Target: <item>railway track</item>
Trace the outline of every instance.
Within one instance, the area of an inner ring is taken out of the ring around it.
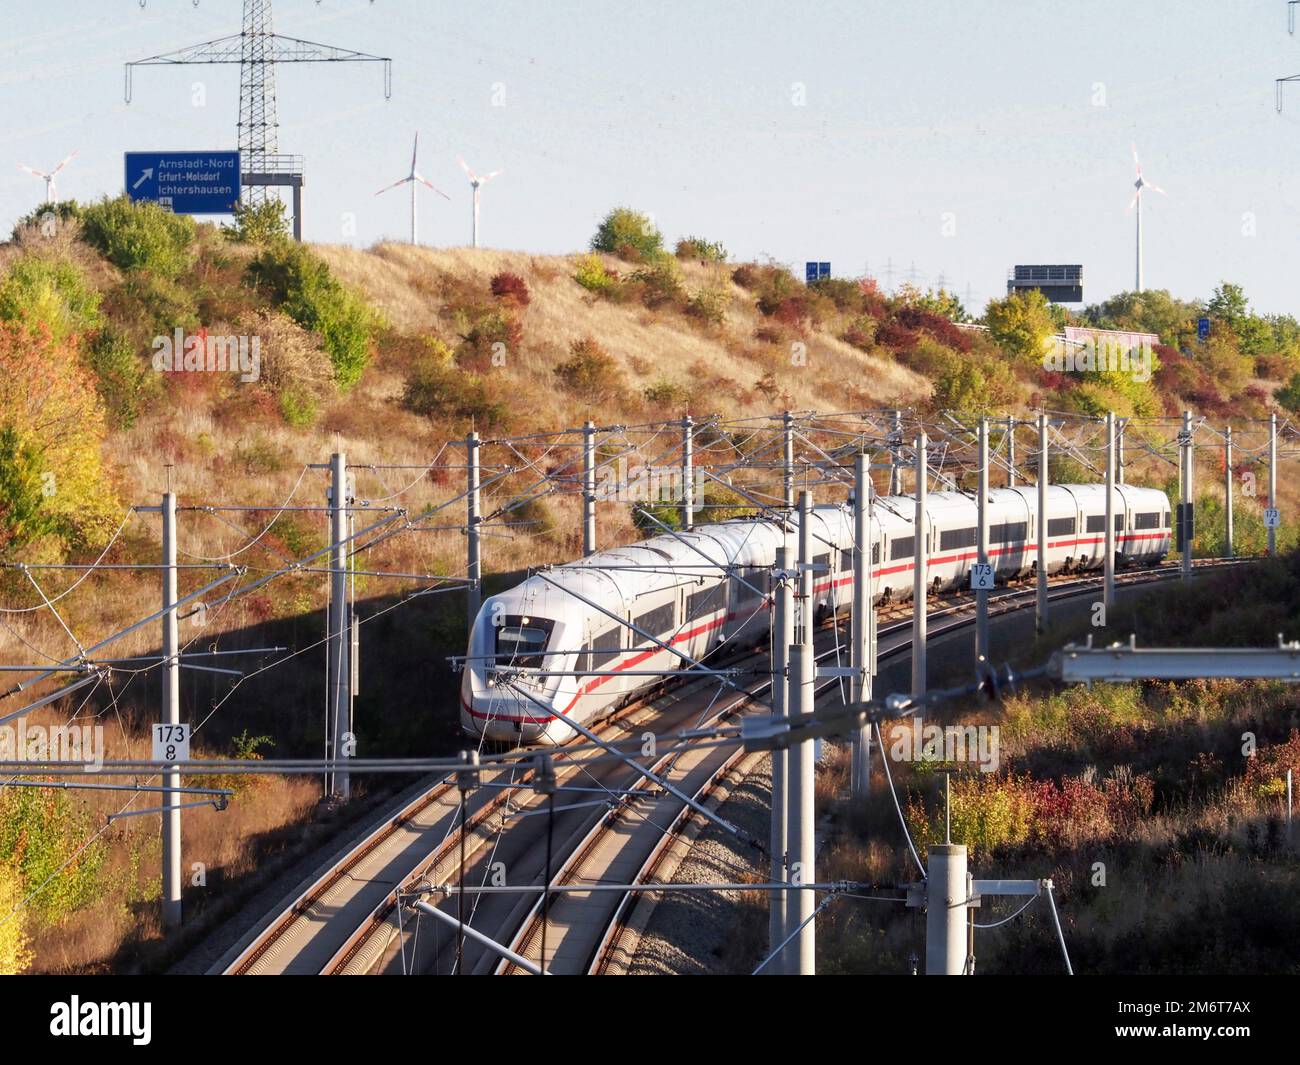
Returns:
[[[358,842],[341,850],[296,891],[286,905],[218,962],[211,971],[237,975],[284,973],[334,974],[522,971],[478,945],[435,928],[413,931],[398,904],[400,896],[420,891],[454,915],[457,900],[436,888],[455,883],[461,866],[460,795],[453,779],[442,779],[426,787],[367,829]],[[563,746],[555,751],[556,784],[562,799],[551,822],[552,884],[645,884],[681,832],[702,814],[639,770],[609,759],[588,765],[568,758]],[[546,878],[547,799],[535,789],[528,765],[487,766],[465,804],[465,884],[481,885],[504,876],[509,884],[542,884]],[[546,921],[546,966],[556,972],[604,972],[627,954],[631,928],[643,925],[655,901],[651,893],[602,891],[553,893]],[[592,728],[603,742],[625,742],[653,731],[658,749],[670,750],[675,734],[751,710],[770,682],[764,680],[721,698],[707,680],[680,679]],[[541,892],[466,894],[468,923],[532,961],[543,958]],[[699,747],[651,759],[649,770],[701,804],[729,773],[747,770],[760,759],[726,747]],[[968,595],[929,612],[931,639],[973,624],[974,602]],[[910,648],[910,624],[885,620],[878,630],[880,660],[896,657]],[[991,618],[1033,605],[1034,589],[1005,588],[990,597]],[[1055,581],[1049,594],[1053,601],[1084,596],[1101,585],[1100,576]],[[1117,575],[1117,585],[1149,584],[1179,575],[1176,563]],[[819,635],[819,660],[848,652],[830,638],[830,623]],[[1198,560],[1197,569],[1227,566],[1250,560]],[[819,698],[840,683],[832,678],[819,687]],[[762,657],[753,651],[738,659],[737,666]]]

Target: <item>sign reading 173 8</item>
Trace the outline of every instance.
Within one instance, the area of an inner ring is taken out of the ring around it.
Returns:
[[[241,185],[240,152],[222,151],[158,151],[125,153],[125,188],[131,200],[154,202],[178,214],[232,214],[239,200]]]
[[[152,724],[151,729],[152,748],[151,761],[172,763],[189,761],[190,724]]]

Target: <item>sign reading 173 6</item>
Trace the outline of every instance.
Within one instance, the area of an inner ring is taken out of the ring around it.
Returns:
[[[151,151],[125,153],[125,188],[131,200],[154,202],[178,214],[232,214],[239,200],[241,184],[239,151]]]

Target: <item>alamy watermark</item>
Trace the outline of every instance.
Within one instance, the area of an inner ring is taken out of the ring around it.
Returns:
[[[32,724],[20,718],[17,725],[0,725],[0,762],[67,762],[85,765],[89,771],[98,771],[104,764],[104,728],[99,725],[66,725],[48,726]]]
[[[1042,359],[1042,369],[1052,372],[1104,372],[1129,374],[1137,382],[1144,383],[1150,380],[1155,366],[1153,343],[1157,338],[1149,334],[1125,333],[1114,331],[1067,329],[1065,335],[1054,336]]]
[[[229,335],[215,336],[205,332],[186,335],[182,327],[177,327],[172,335],[158,335],[152,341],[154,370],[160,372],[237,372],[241,382],[254,382],[260,378],[260,336]]]
[[[905,722],[896,724],[888,730],[887,739],[890,757],[897,762],[928,762],[975,763],[981,772],[992,773],[998,770],[1000,763],[1000,731],[998,726],[974,725],[948,725],[926,724],[922,717],[916,716]]]
[[[680,503],[684,497],[685,476],[681,465],[647,466],[638,464],[630,466],[626,457],[620,457],[611,465],[602,466],[598,471],[594,497],[599,501],[658,503]],[[704,508],[705,470],[701,467],[693,467],[691,473],[691,513],[697,513]]]

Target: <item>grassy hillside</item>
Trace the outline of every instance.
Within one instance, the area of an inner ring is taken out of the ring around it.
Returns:
[[[156,564],[159,554],[158,516],[131,508],[155,503],[170,481],[182,503],[181,561],[190,566],[246,564],[239,588],[326,544],[325,515],[312,510],[219,510],[237,504],[318,508],[324,501],[323,463],[339,448],[357,468],[357,497],[421,515],[462,491],[458,443],[472,427],[496,436],[596,423],[632,424],[690,415],[765,416],[783,409],[946,408],[972,413],[1051,409],[1158,416],[1189,404],[1218,419],[1266,414],[1274,392],[1300,368],[1300,342],[1286,320],[1260,319],[1223,289],[1207,309],[1154,292],[1092,308],[1080,321],[1162,333],[1161,364],[1154,381],[1045,372],[1037,353],[1061,315],[1034,299],[1000,301],[985,310],[986,330],[966,329],[970,316],[949,293],[881,292],[871,280],[830,279],[808,288],[779,263],[733,263],[709,240],[685,239],[671,255],[632,212],[613,212],[589,251],[559,257],[486,250],[292,245],[278,235],[275,214],[248,214],[227,231],[116,199],[32,215],[0,249],[0,609],[0,659],[7,663],[57,661],[158,609],[156,571],[19,569],[16,564]],[[121,796],[47,793],[0,790],[0,857],[0,898],[30,898],[0,933],[0,966],[65,969],[137,961],[157,945],[158,833],[152,817],[121,821],[99,832]],[[185,624],[181,639],[192,648],[289,647],[295,654],[246,658],[244,680],[184,672],[181,716],[199,724],[198,753],[317,755],[322,745],[324,574],[296,571]],[[357,729],[366,754],[451,751],[457,742],[447,656],[463,646],[463,601],[458,594],[411,598],[431,581],[355,578],[366,621]],[[316,783],[268,781],[225,812],[187,814],[185,852],[207,868],[207,884],[187,891],[190,912],[216,916],[258,869],[303,840],[298,826],[312,817]],[[156,673],[124,663],[106,682],[30,716],[31,722],[103,724],[110,759],[145,751],[144,725],[158,716]],[[545,497],[514,516],[528,523],[491,538],[485,547],[489,589],[528,566],[573,558],[580,546],[575,499]],[[464,537],[450,529],[394,536],[365,561],[374,570],[436,576],[464,574]],[[175,335],[256,338],[257,373],[156,368],[155,356]],[[639,535],[626,504],[601,505],[601,542],[625,542]],[[115,658],[157,653],[157,628],[150,624],[110,647]],[[536,475],[525,467],[493,486],[498,500],[524,488]],[[1172,471],[1155,460],[1133,464],[1133,477],[1163,484]],[[1258,538],[1258,505],[1242,503],[1237,528]],[[1194,343],[1196,314],[1214,313],[1212,344]],[[182,570],[182,595],[213,578],[213,569]],[[1205,456],[1200,485],[1217,491],[1213,458]],[[3,714],[47,687],[0,699]],[[1214,550],[1214,516],[1208,507],[1202,546]]]

